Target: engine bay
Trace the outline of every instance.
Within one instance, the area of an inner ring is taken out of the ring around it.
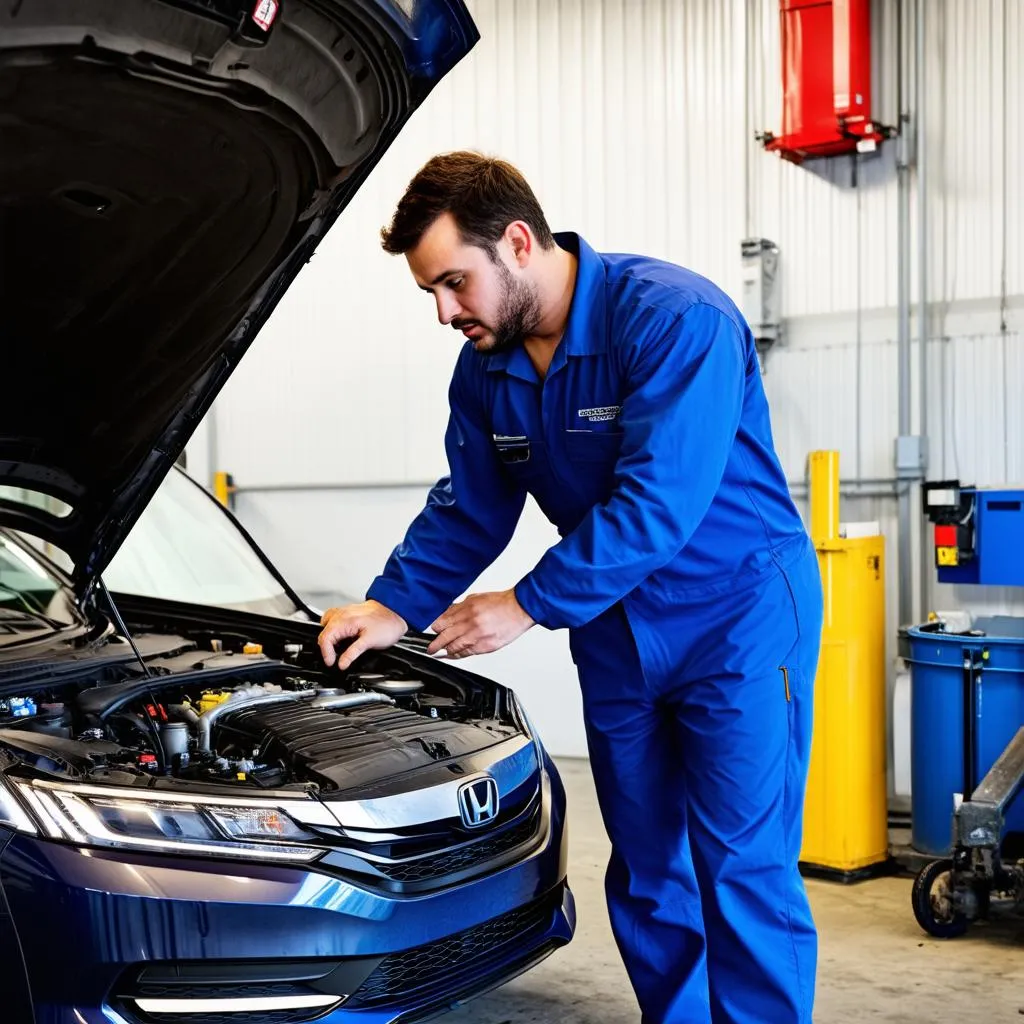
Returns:
[[[479,751],[523,732],[504,690],[445,672],[417,671],[424,659],[395,650],[361,657],[358,671],[326,670],[312,644],[280,644],[268,653],[261,644],[237,637],[142,635],[135,638],[144,658],[105,666],[86,679],[0,696],[0,753],[8,766],[19,762],[47,775],[109,784],[172,787],[200,783],[237,788],[315,787],[320,792],[344,791]]]

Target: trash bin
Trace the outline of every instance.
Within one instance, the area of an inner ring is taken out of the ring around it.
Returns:
[[[946,633],[938,622],[905,629],[901,634],[901,652],[909,664],[911,680],[911,776],[912,846],[922,854],[948,856],[952,847],[952,825],[955,793],[968,797],[1024,723],[1024,617],[996,616],[977,619],[971,631]],[[1024,799],[1018,799],[1007,811],[1006,832],[1024,832]]]

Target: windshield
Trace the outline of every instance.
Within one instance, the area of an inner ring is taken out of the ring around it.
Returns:
[[[103,579],[111,592],[196,604],[209,605],[281,617],[305,617],[217,502],[180,470],[171,470],[103,575]]]
[[[26,634],[52,630],[73,624],[76,620],[69,594],[60,582],[27,550],[10,537],[0,533],[0,645],[24,639]]]

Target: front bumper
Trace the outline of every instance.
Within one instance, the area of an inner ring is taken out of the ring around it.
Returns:
[[[24,959],[24,985],[35,1011],[24,1024],[292,1024],[314,1019],[326,1024],[413,1024],[507,981],[570,940],[575,924],[573,900],[566,883],[565,795],[551,766],[552,796],[546,839],[520,860],[488,875],[425,895],[399,895],[365,888],[317,869],[82,849],[17,834],[0,854],[0,877],[8,915],[0,915],[0,945],[6,928],[13,929]],[[324,989],[349,999],[302,1010],[287,995]],[[246,999],[247,1010],[224,1015],[228,999]],[[333,978],[332,982],[295,980],[300,976]]]

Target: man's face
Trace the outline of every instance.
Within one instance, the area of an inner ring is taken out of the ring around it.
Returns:
[[[406,254],[409,266],[419,287],[434,295],[439,321],[461,331],[480,353],[493,354],[514,348],[535,329],[540,319],[539,301],[535,289],[523,274],[508,243],[499,241],[496,261],[482,248],[464,243],[452,215],[444,213],[427,229],[416,248]]]

